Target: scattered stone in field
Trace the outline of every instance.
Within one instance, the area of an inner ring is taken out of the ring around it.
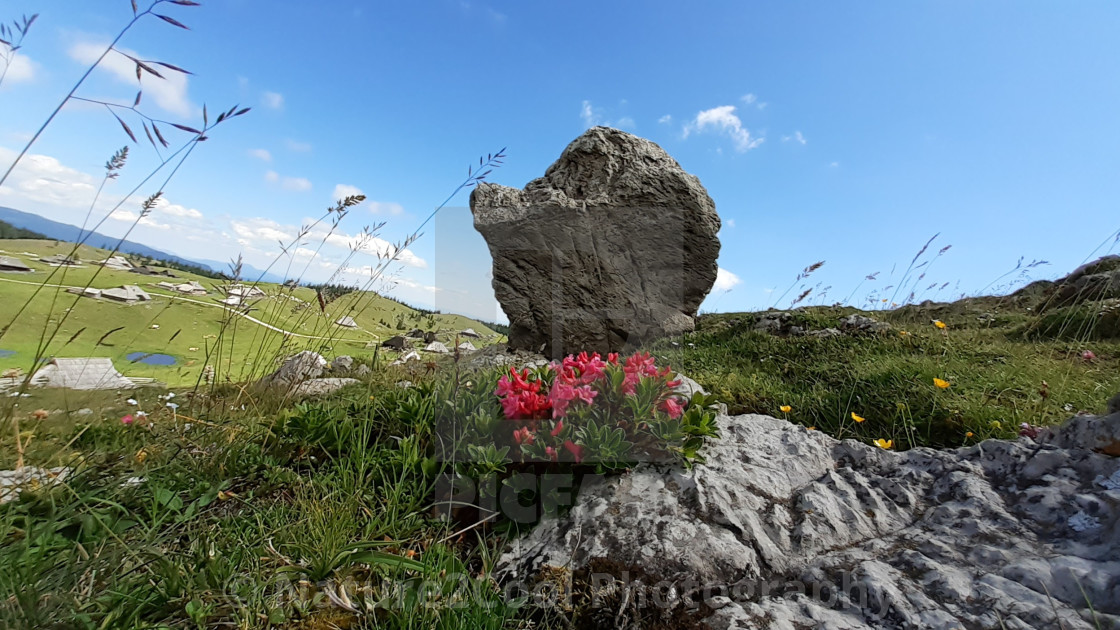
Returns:
[[[472,354],[466,365],[469,369],[486,369],[498,367],[518,366],[525,367],[535,367],[548,364],[549,360],[539,354],[517,350],[509,350],[505,344],[495,344],[486,347]]]
[[[73,413],[79,416],[86,416],[91,415],[94,413],[92,409],[88,408],[82,408]]]
[[[412,382],[407,380],[403,380],[396,383],[396,387],[400,388],[405,389],[412,387]]]
[[[419,339],[423,339],[425,335],[424,331],[418,328],[414,328],[406,334],[407,337]]]
[[[291,385],[319,377],[327,366],[327,360],[321,355],[312,351],[303,351],[286,359],[277,371],[263,380],[268,384]]]
[[[825,329],[810,331],[803,334],[810,337],[826,338],[840,336],[844,334],[840,329],[830,327]]]
[[[434,353],[445,354],[450,352],[446,345],[441,342],[437,341],[431,341],[424,349],[424,351]]]
[[[372,371],[368,365],[364,364],[360,364],[355,370],[355,375],[361,377],[368,376]]]
[[[692,331],[698,307],[716,280],[720,222],[714,203],[697,178],[689,174],[657,144],[615,129],[595,126],[573,141],[543,175],[521,190],[482,182],[472,191],[470,202],[475,227],[486,240],[493,259],[493,289],[510,321],[509,346],[557,357],[582,351],[610,352],[649,339]]]
[[[421,356],[415,351],[410,351],[391,363],[390,365],[401,365],[411,361],[421,361]]]
[[[703,452],[706,462],[689,469],[640,465],[621,476],[585,481],[574,507],[565,515],[546,519],[526,536],[512,541],[498,563],[498,577],[532,586],[543,576],[563,570],[601,588],[597,610],[610,611],[605,627],[645,627],[633,620],[688,611],[690,624],[722,630],[749,628],[1025,628],[1062,627],[1069,629],[1115,628],[1120,621],[1120,538],[1119,461],[1083,446],[1113,435],[1120,416],[1086,422],[1073,417],[1048,442],[988,440],[970,447],[942,450],[919,448],[900,453],[850,440],[840,441],[782,420],[756,415],[720,417],[721,439],[709,443]],[[608,588],[612,576],[644,591]],[[638,608],[654,596],[665,608]]]
[[[293,395],[298,396],[313,396],[329,394],[349,385],[360,382],[356,379],[352,378],[317,378],[305,381],[297,385],[293,391]]]
[[[18,470],[0,471],[0,505],[16,499],[24,489],[36,489],[45,485],[50,485],[63,481],[71,470],[66,467],[58,467],[47,469],[32,467],[25,467]]]
[[[792,323],[792,314],[782,311],[776,311],[772,312],[768,311],[760,315],[758,320],[752,328],[756,331],[778,336],[789,334]]]
[[[344,372],[350,370],[353,366],[354,360],[351,356],[343,355],[335,358],[331,363],[330,367],[332,371]]]
[[[397,335],[382,342],[381,346],[401,351],[408,347],[409,341],[406,337]]]
[[[891,325],[887,323],[878,321],[870,317],[857,314],[853,314],[840,320],[840,327],[841,331],[851,333],[879,333],[891,330]]]

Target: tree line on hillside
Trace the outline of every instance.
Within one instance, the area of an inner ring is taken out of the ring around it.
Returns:
[[[30,230],[16,227],[6,222],[0,220],[0,239],[24,239],[51,240],[46,236]]]

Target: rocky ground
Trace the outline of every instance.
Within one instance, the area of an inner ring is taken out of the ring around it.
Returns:
[[[690,471],[647,467],[584,488],[569,515],[546,522],[510,547],[501,560],[503,579],[533,583],[543,575],[575,575],[575,592],[583,594],[582,620],[590,627],[676,627],[688,620],[720,630],[736,628],[1120,628],[1120,460],[1113,455],[1120,444],[1120,412],[1106,417],[1078,416],[1058,429],[1015,441],[990,440],[965,448],[941,450],[918,448],[900,454],[850,440],[840,441],[779,419],[756,415],[723,417],[721,440],[711,445],[706,462]]]

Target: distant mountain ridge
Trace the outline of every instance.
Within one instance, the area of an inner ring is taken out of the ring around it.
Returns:
[[[0,220],[18,228],[38,233],[49,239],[71,242],[77,242],[83,235],[87,236],[85,244],[92,247],[110,250],[114,249],[120,239],[111,237],[95,232],[91,234],[76,226],[51,220],[38,215],[0,206]],[[119,251],[126,254],[133,254],[170,262],[206,267],[215,272],[228,274],[231,270],[229,265],[210,260],[193,260],[174,255],[136,242],[126,240],[120,243]],[[262,275],[262,271],[247,265],[243,265],[242,278],[246,280],[279,283],[285,281],[282,277],[269,273]]]

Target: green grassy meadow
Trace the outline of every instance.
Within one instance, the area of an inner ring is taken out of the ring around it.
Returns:
[[[26,368],[43,332],[68,308],[74,308],[44,356],[109,356],[126,375],[155,377],[161,384],[121,392],[38,389],[2,398],[0,469],[67,467],[63,482],[32,484],[15,500],[0,506],[0,628],[88,628],[501,629],[581,627],[581,608],[545,610],[503,595],[494,573],[497,558],[518,529],[503,519],[479,523],[467,515],[443,519],[434,511],[438,474],[506,467],[487,458],[455,463],[434,457],[447,443],[437,427],[440,408],[472,418],[471,404],[498,406],[491,396],[501,370],[472,371],[452,357],[397,366],[365,344],[414,327],[452,331],[470,327],[487,336],[492,331],[462,316],[424,314],[370,293],[351,293],[331,303],[322,316],[313,290],[266,285],[252,317],[295,334],[288,336],[209,304],[211,296],[187,300],[154,294],[153,302],[124,305],[45,290],[31,297],[48,272],[41,263],[33,274],[0,276],[0,316],[10,321],[23,303],[27,308],[0,341],[0,348],[17,351],[0,366]],[[697,381],[735,413],[757,413],[780,417],[835,436],[894,449],[957,447],[992,438],[1015,439],[1024,423],[1033,428],[1057,424],[1077,413],[1100,413],[1120,387],[1120,300],[1104,299],[1049,306],[1038,289],[1003,298],[978,298],[873,312],[817,305],[791,311],[792,323],[812,332],[835,327],[849,314],[865,314],[890,325],[889,330],[821,336],[780,336],[754,330],[762,312],[701,315],[694,333],[653,342],[642,349]],[[304,348],[354,356],[373,369],[356,383],[325,397],[299,400],[248,381],[274,367],[277,358]],[[67,246],[45,241],[3,241],[5,255],[62,253]],[[155,283],[161,279],[105,270],[93,283],[94,287]],[[180,361],[166,368],[126,362],[131,351],[170,353]],[[56,283],[79,286],[90,280],[94,267],[60,270]],[[227,377],[197,388],[198,375],[207,363]],[[344,315],[355,317],[359,329],[340,329],[330,323]],[[211,288],[216,281],[179,274]],[[83,260],[104,252],[81,252]]]
[[[0,358],[0,370],[14,368],[29,371],[35,357],[109,357],[124,375],[153,378],[172,386],[194,385],[207,365],[213,365],[220,375],[238,381],[262,375],[275,367],[277,359],[308,348],[329,355],[371,356],[379,341],[416,327],[426,330],[446,331],[446,341],[453,341],[454,331],[470,328],[487,337],[494,332],[478,322],[459,315],[443,314],[427,315],[371,292],[352,292],[332,301],[322,313],[313,289],[262,283],[257,285],[268,297],[249,301],[253,309],[247,315],[289,335],[236,315],[216,301],[222,281],[175,270],[176,279],[101,268],[84,262],[80,267],[53,268],[38,261],[38,257],[69,253],[73,244],[41,240],[0,240],[2,254],[19,258],[36,270],[32,273],[0,273],[0,325],[12,324],[0,339],[0,349],[16,353]],[[76,296],[59,287],[39,287],[54,272],[48,284],[108,288],[135,283],[151,295],[152,301],[128,304]],[[196,280],[211,292],[206,296],[184,296],[153,287],[160,281],[181,283]],[[174,366],[160,366],[128,361],[126,355],[136,352],[167,354],[176,358]],[[76,253],[81,261],[104,260],[109,252],[83,246]],[[333,324],[343,316],[352,316],[358,328],[347,328]],[[53,338],[45,346],[41,340],[53,334]]]

